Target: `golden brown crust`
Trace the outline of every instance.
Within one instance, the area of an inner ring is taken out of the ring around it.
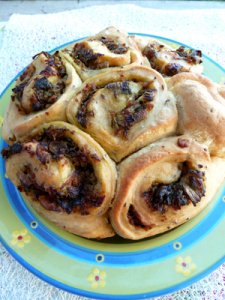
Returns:
[[[114,236],[115,233],[108,219],[109,219],[108,214],[106,213],[97,217],[92,215],[82,216],[72,213],[68,215],[67,213],[63,212],[59,212],[49,211],[43,208],[43,207],[40,203],[29,198],[23,193],[23,196],[26,201],[31,204],[35,211],[41,215],[41,216],[50,221],[62,229],[77,235],[88,238],[93,239],[101,239]]]
[[[183,73],[174,76],[167,82],[177,101],[178,115],[178,133],[190,134],[192,136],[201,143],[205,143],[209,148],[211,154],[216,156],[225,157],[225,99],[222,88],[207,78],[201,75],[190,73]]]
[[[5,115],[3,126],[3,137],[9,144],[16,140],[20,139],[29,134],[30,131],[41,124],[48,122],[61,120],[62,121],[66,121],[66,112],[65,114],[66,107],[75,90],[82,83],[74,68],[62,57],[58,54],[62,61],[65,67],[66,73],[64,82],[65,88],[63,92],[54,103],[45,108],[36,111],[32,111],[32,99],[37,97],[34,95],[34,86],[37,79],[48,79],[48,83],[50,82],[57,83],[58,76],[55,72],[54,66],[49,65],[48,58],[46,53],[40,53],[34,60],[32,64],[26,69],[24,73],[28,73],[26,78],[21,81],[21,75],[16,83],[17,88],[22,83],[26,83],[25,87],[22,93],[22,96],[19,102],[14,93],[12,99]],[[34,73],[28,71],[33,69]],[[27,112],[23,110],[27,108]],[[45,72],[49,74],[45,75]],[[50,59],[54,56],[52,55]]]
[[[130,36],[114,27],[109,27],[95,35],[72,44],[50,55],[46,52],[39,53],[18,79],[12,93],[12,98],[3,123],[3,138],[11,145],[1,153],[6,160],[6,174],[19,189],[26,201],[42,216],[62,229],[87,238],[103,239],[117,234],[125,238],[137,240],[163,233],[184,223],[198,214],[212,201],[217,190],[225,178],[225,86],[214,83],[202,75],[201,51],[181,47],[176,49],[155,39],[136,36]],[[119,164],[117,169],[110,157]]]
[[[77,42],[65,48],[62,53],[65,57],[75,68],[83,80],[87,79],[98,74],[106,72],[109,70],[113,70],[119,67],[136,64],[141,65],[145,65],[149,66],[147,59],[143,57],[136,45],[126,32],[121,31],[114,27],[109,27],[95,35],[86,39]]]
[[[67,109],[67,116],[69,121],[92,135],[115,161],[119,161],[124,157],[146,145],[156,140],[174,133],[177,125],[177,115],[176,106],[172,95],[167,92],[166,85],[161,75],[157,72],[149,68],[141,66],[129,66],[122,69],[104,73],[91,78],[84,83],[70,102]],[[118,86],[117,90],[113,89]]]
[[[124,160],[119,166],[119,174],[115,201],[110,215],[112,224],[116,232],[125,238],[134,239],[140,239],[162,233],[179,225],[192,218],[203,210],[213,198],[216,191],[224,179],[224,175],[225,160],[220,160],[210,161],[208,151],[188,137],[182,136],[180,137],[167,138],[146,147]],[[181,206],[180,209],[176,209],[171,206],[166,206],[164,213],[149,207],[146,202],[143,193],[156,183],[169,184],[177,181],[180,175],[180,168],[179,164],[188,161],[194,169],[204,170],[206,175],[205,182],[206,194],[195,206],[191,203]],[[141,223],[136,226],[129,221],[129,212],[131,208],[136,213],[137,213]],[[185,142],[185,147],[178,146],[178,138]]]
[[[28,202],[44,217],[64,229],[79,235],[90,238],[104,238],[114,235],[113,230],[108,221],[107,216],[107,212],[113,198],[117,176],[115,165],[104,151],[91,137],[74,126],[63,122],[52,122],[35,129],[27,139],[30,140],[22,142],[22,148],[18,153],[6,154],[6,174],[12,181],[22,192]],[[71,144],[71,140],[74,144],[72,150],[60,152],[60,147],[65,147],[65,142]],[[46,130],[49,130],[47,135],[52,137],[53,141],[48,145],[48,139],[38,141],[42,136],[46,136]],[[74,153],[78,153],[78,160],[82,160],[81,165],[72,159]],[[70,210],[68,201],[79,201]],[[85,180],[90,187],[92,181],[94,186],[84,189]],[[60,136],[60,141],[54,139],[57,134]],[[90,171],[84,171],[86,167]],[[83,176],[81,172],[87,172]],[[92,176],[96,177],[89,181]],[[63,154],[64,152],[73,154]],[[55,199],[59,199],[57,203]],[[78,147],[79,151],[75,149]],[[90,199],[90,192],[92,195]]]

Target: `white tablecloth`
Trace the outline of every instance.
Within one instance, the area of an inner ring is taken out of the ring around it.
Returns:
[[[126,4],[120,5],[96,6],[54,14],[34,15],[13,15],[4,27],[3,38],[0,42],[0,93],[13,77],[30,62],[33,55],[43,50],[49,50],[57,46],[81,37],[93,34],[111,25],[132,32],[148,33],[174,39],[199,49],[225,67],[225,10],[171,10],[149,9]],[[73,300],[82,298],[57,289],[38,279],[23,268],[0,246],[0,300],[19,300],[60,299]],[[173,299],[216,300],[225,299],[225,264],[207,277],[182,291],[177,292],[169,296],[164,296],[156,299],[165,300]]]

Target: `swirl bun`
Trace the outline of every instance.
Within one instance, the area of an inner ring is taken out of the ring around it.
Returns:
[[[208,204],[212,199],[212,197],[223,180],[224,174],[225,162],[221,160],[214,163],[210,163],[210,157],[208,151],[204,147],[193,140],[184,136],[163,139],[144,148],[127,158],[119,165],[118,172],[119,175],[115,199],[111,213],[111,221],[114,228],[117,233],[125,238],[137,240],[165,232],[185,222],[201,212]]]
[[[122,69],[116,70],[95,76],[84,82],[70,102],[67,109],[68,120],[93,136],[114,160],[119,161],[124,157],[146,145],[151,142],[175,132],[177,121],[177,113],[175,103],[171,94],[168,94],[165,82],[161,75],[157,72],[147,67],[139,66],[129,66]]]
[[[178,120],[178,133],[192,135],[199,143],[205,143],[209,148],[211,154],[215,156],[225,157],[225,94],[223,88],[202,75],[190,73],[181,73],[171,78],[168,83],[172,92],[177,100],[177,105],[179,117]]]
[[[164,43],[152,38],[140,38],[135,36],[131,38],[137,44],[143,55],[143,56],[147,58],[152,68],[160,72],[163,76],[170,77],[182,72],[187,72],[202,73],[203,68],[202,65],[202,54],[200,50],[188,49],[182,46],[176,49],[169,46]]]
[[[48,219],[64,229],[79,235],[91,238],[101,238],[112,236],[114,232],[109,223],[107,217],[107,212],[113,198],[116,180],[116,172],[115,165],[110,159],[103,149],[88,135],[77,128],[64,122],[53,122],[35,129],[29,137],[30,138],[20,143],[15,143],[11,146],[3,151],[3,156],[6,160],[6,174],[24,195],[25,199],[40,213]]]
[[[127,33],[121,31],[113,27],[109,27],[95,35],[84,40],[75,43],[65,48],[62,52],[66,59],[74,66],[83,80],[89,79],[88,78],[115,68],[126,66],[132,64],[149,65],[148,61],[142,55],[138,50],[136,44],[130,38]]]
[[[63,229],[83,237],[100,239],[110,237],[117,234],[127,239],[137,240],[163,233],[182,224],[197,215],[212,201],[215,194],[225,177],[225,87],[215,83],[202,75],[202,55],[200,50],[187,49],[182,46],[176,49],[155,39],[132,36],[113,27],[109,27],[95,35],[71,44],[52,54],[42,52],[35,56],[33,61],[19,77],[12,91],[11,101],[3,122],[3,137],[10,145],[1,151],[6,163],[6,174],[36,211],[47,219]]]
[[[72,96],[76,88],[81,84],[81,80],[72,66],[57,52],[52,55],[46,52],[41,52],[35,56],[33,61],[19,77],[13,90],[10,104],[3,123],[3,138],[10,143],[28,134],[34,128],[45,122],[60,120],[65,121],[66,117],[65,110],[68,102]]]

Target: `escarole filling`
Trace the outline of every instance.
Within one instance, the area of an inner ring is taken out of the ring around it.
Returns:
[[[197,65],[202,63],[202,54],[200,50],[188,49],[182,46],[175,50],[168,49],[165,45],[159,44],[152,44],[146,46],[143,51],[143,55],[147,57],[150,63],[152,68],[167,76],[172,76],[181,72],[187,71],[186,64],[192,65]]]
[[[106,110],[108,121],[115,135],[117,135],[125,139],[127,139],[129,131],[135,124],[145,119],[154,106],[154,101],[157,94],[157,90],[154,86],[154,80],[147,82],[137,82],[133,81],[118,81],[106,84],[105,86],[86,85],[83,91],[81,103],[76,115],[77,121],[83,128],[87,128],[90,121],[95,115],[95,114],[92,108],[92,102],[99,100],[98,103],[108,103],[109,106],[103,105]]]
[[[138,228],[145,229],[143,230],[148,230],[152,228],[155,225],[147,225],[142,222],[141,217],[137,210],[135,209],[134,205],[131,204],[128,211],[127,216],[128,219],[130,224]]]
[[[19,78],[19,82],[13,90],[12,101],[16,101],[17,106],[21,113],[28,114],[33,112],[37,112],[47,108],[57,101],[60,96],[64,93],[66,86],[67,72],[64,64],[57,51],[52,55],[46,52],[42,52],[33,57],[34,61],[23,73]]]
[[[102,37],[90,39],[89,40],[78,43],[75,44],[72,50],[66,52],[69,52],[69,54],[78,65],[84,66],[90,69],[94,70],[118,66],[121,64],[112,58],[120,56],[118,55],[123,55],[127,54],[129,49],[126,45],[126,43],[122,43],[116,40],[103,36]],[[127,62],[130,63],[130,57]]]
[[[180,176],[178,180],[170,184],[155,183],[146,191],[141,195],[145,200],[148,206],[152,209],[164,214],[169,206],[176,210],[181,208],[182,206],[187,205],[191,203],[195,206],[201,199],[205,194],[205,172],[194,168],[191,165],[188,160],[180,165]]]
[[[20,168],[17,174],[19,181],[18,189],[39,202],[45,209],[55,211],[64,211],[68,213],[78,212],[85,216],[90,213],[91,208],[100,207],[105,197],[101,190],[91,162],[91,160],[100,161],[100,158],[95,154],[91,154],[85,147],[81,148],[77,147],[72,139],[66,136],[66,129],[61,129],[50,126],[40,135],[33,138],[32,142],[23,144],[17,143],[3,150],[2,155],[7,160],[15,154],[26,152],[32,157],[35,157],[33,164],[24,162],[22,168]],[[39,162],[35,163],[35,158]]]
[[[205,173],[201,171],[202,165],[198,165],[199,169],[193,167],[190,162],[186,161],[180,164],[179,163],[180,175],[178,180],[169,184],[165,184],[157,182],[154,182],[148,190],[143,192],[140,196],[145,202],[149,208],[153,211],[157,211],[163,215],[165,214],[169,207],[173,208],[175,210],[179,210],[182,206],[189,205],[191,202],[195,207],[198,202],[200,202],[203,196],[205,196]],[[131,225],[140,228],[147,230],[152,228],[155,225],[149,224],[143,224],[141,216],[138,212],[137,208],[131,204],[128,210],[127,217]]]

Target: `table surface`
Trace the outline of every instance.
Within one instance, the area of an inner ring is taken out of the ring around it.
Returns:
[[[52,0],[40,1],[12,1],[6,0],[4,1],[0,1],[0,21],[7,21],[13,13],[32,14],[43,14],[57,12],[74,9],[82,8],[94,5],[116,4],[129,3],[135,4],[144,7],[160,9],[166,9],[170,10],[175,9],[196,9],[225,8],[225,1],[169,1],[159,0],[153,1],[143,0],[145,1],[127,0],[89,0],[59,1]]]
[[[21,60],[18,59],[23,49],[19,49],[20,53],[15,56],[15,53],[10,53],[10,41],[8,43],[3,43],[3,34],[7,26],[5,41],[10,38],[10,29],[12,34],[16,30],[15,26],[16,18],[8,20],[13,13],[34,14],[40,14],[44,16],[47,13],[59,12],[79,8],[87,7],[96,4],[101,5],[105,3],[114,5],[118,3],[128,2],[152,9],[163,9],[161,11],[179,9],[182,13],[187,10],[188,21],[187,19],[186,26],[180,28],[181,32],[173,39],[184,40],[187,44],[198,45],[208,54],[225,66],[225,54],[224,56],[225,43],[215,43],[219,39],[215,34],[225,18],[225,10],[215,21],[210,13],[210,9],[214,8],[225,9],[225,2],[205,1],[200,2],[192,1],[92,1],[0,1],[0,68],[4,67],[8,67],[6,80],[0,73],[0,91],[15,74],[26,65],[30,58],[32,51],[32,47],[36,49],[34,43],[30,47],[28,56]],[[0,281],[0,300],[23,300],[56,299],[77,300],[82,298],[61,291],[38,279],[27,271],[21,266],[0,246],[0,270],[1,274]],[[176,293],[171,296],[164,296],[156,299],[165,300],[173,299],[182,300],[186,299],[203,300],[225,300],[225,264],[219,269],[200,281],[186,289]],[[204,41],[203,32],[196,36],[182,35],[182,31],[186,27],[188,32],[193,32],[190,15],[188,13],[190,9],[197,13],[202,23],[205,22],[198,9],[202,10],[202,14],[207,11],[206,16],[207,22],[211,22],[214,25],[205,30],[211,30],[212,40],[210,44]],[[163,36],[173,35],[176,31],[172,24],[166,29],[163,20],[160,28]],[[54,48],[54,42],[61,44],[67,39],[71,40],[69,33],[65,38],[62,31],[58,40],[52,41],[46,47]],[[12,67],[6,64],[12,60],[17,63]],[[220,37],[225,35],[224,28],[220,29]],[[89,30],[84,28],[83,35],[89,34]],[[24,41],[29,45],[29,36]],[[159,34],[155,28],[152,33]],[[29,29],[25,29],[25,36],[29,31]],[[140,30],[145,31],[138,23]],[[40,37],[37,32],[36,40]],[[2,46],[6,47],[1,52]],[[177,18],[177,23],[181,20]],[[131,30],[135,30],[135,25]],[[95,32],[95,27],[92,31]]]

